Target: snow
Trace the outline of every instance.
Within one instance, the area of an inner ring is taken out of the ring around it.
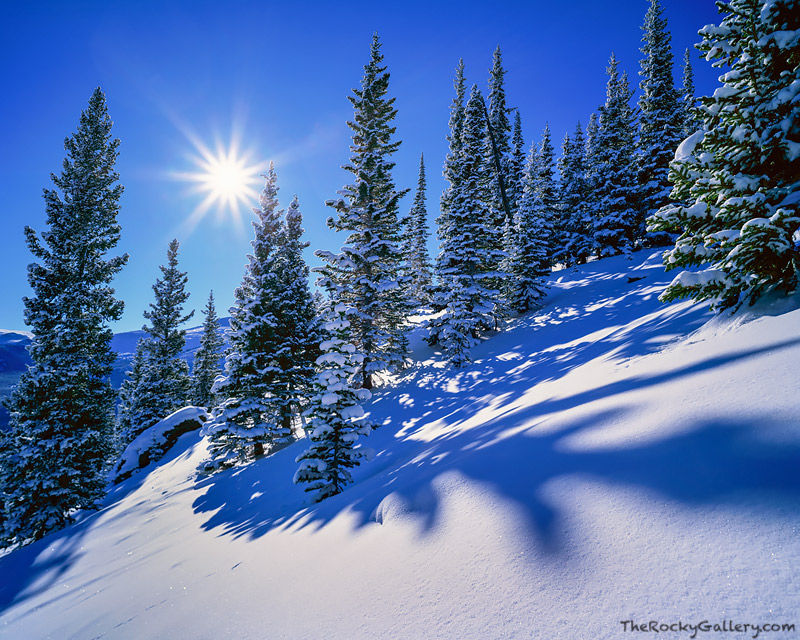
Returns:
[[[207,409],[191,406],[186,406],[174,412],[140,434],[125,448],[116,467],[114,474],[114,481],[119,482],[131,476],[135,471],[148,465],[153,461],[157,460],[171,447],[178,437],[189,431],[199,430],[208,418]]]
[[[703,141],[705,135],[703,131],[696,131],[689,136],[680,143],[676,150],[674,159],[677,161],[685,161],[691,158],[697,145]]]
[[[796,563],[800,553],[800,407],[797,402],[800,310],[797,296],[713,320],[705,306],[686,301],[665,306],[656,299],[672,277],[658,265],[660,252],[644,251],[558,272],[542,311],[509,322],[507,329],[474,347],[472,364],[454,372],[429,348],[415,348],[416,362],[391,387],[376,389],[369,419],[382,425],[364,440],[376,457],[354,471],[355,485],[316,506],[292,482],[303,441],[254,463],[200,480],[193,473],[207,446],[196,432],[183,435],[162,460],[115,487],[101,511],[86,514],[76,525],[0,559],[0,638],[74,639],[239,638],[557,638],[591,640],[625,637],[620,620],[796,622],[800,607]]]

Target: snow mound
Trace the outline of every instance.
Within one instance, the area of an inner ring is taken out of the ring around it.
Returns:
[[[114,483],[119,483],[128,478],[137,470],[144,468],[164,455],[175,443],[180,436],[191,431],[200,429],[209,416],[206,409],[192,406],[187,406],[176,411],[143,432],[127,446],[123,452],[114,474]]]

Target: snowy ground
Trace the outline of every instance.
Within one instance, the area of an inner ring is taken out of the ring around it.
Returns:
[[[787,303],[730,319],[711,319],[704,307],[687,303],[661,305],[656,298],[668,281],[655,254],[645,252],[556,274],[547,306],[539,314],[512,321],[510,329],[476,348],[474,366],[454,375],[423,347],[416,349],[421,361],[391,391],[378,396],[372,415],[392,422],[369,437],[377,458],[357,471],[357,483],[340,495],[312,508],[291,481],[301,442],[255,464],[196,483],[192,472],[204,453],[196,434],[185,434],[162,463],[137,474],[114,489],[105,508],[64,531],[0,559],[0,637],[12,639],[169,638],[532,638],[573,640],[628,637],[689,638],[690,633],[626,633],[619,621],[797,623],[795,633],[761,633],[762,638],[796,637],[800,630],[800,530],[800,312]],[[699,633],[697,637],[750,638],[752,634]]]

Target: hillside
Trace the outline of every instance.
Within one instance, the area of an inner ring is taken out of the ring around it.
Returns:
[[[514,638],[563,638],[573,640],[628,637],[619,621],[800,623],[796,560],[800,555],[800,406],[797,401],[800,323],[797,299],[779,301],[729,317],[713,318],[703,305],[685,302],[663,306],[656,298],[671,278],[660,265],[659,253],[645,251],[555,273],[544,309],[515,321],[475,349],[473,366],[454,373],[415,336],[415,365],[371,405],[372,418],[385,423],[368,439],[376,457],[356,471],[356,483],[340,495],[312,507],[291,480],[302,441],[256,463],[197,482],[192,472],[205,452],[195,433],[183,436],[165,459],[114,488],[101,511],[85,515],[77,524],[0,559],[0,638]]]

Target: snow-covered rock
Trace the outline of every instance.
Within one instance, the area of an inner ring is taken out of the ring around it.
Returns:
[[[147,466],[158,459],[173,446],[180,436],[191,431],[199,430],[208,418],[207,410],[199,407],[187,406],[176,411],[143,432],[126,447],[114,472],[114,482],[119,483],[131,476],[134,472]]]

